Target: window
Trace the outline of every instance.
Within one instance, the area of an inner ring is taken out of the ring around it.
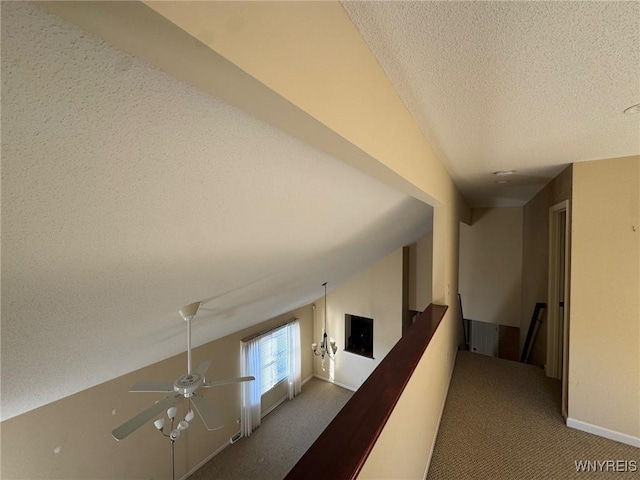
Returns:
[[[287,394],[289,401],[301,392],[301,369],[300,326],[297,318],[287,324],[265,334],[251,337],[241,342],[241,376],[254,376],[257,380],[253,382],[242,382],[241,387],[241,431],[244,436],[248,436],[260,425],[262,416],[261,411],[261,396],[280,382],[288,379]]]
[[[260,339],[261,386],[261,395],[275,386],[275,385],[289,376],[289,352],[287,327],[285,326],[271,332]]]

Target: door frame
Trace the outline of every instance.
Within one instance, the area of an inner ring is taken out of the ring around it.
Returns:
[[[571,229],[570,200],[565,200],[549,208],[549,262],[547,328],[547,355],[545,369],[547,376],[562,379],[562,416],[567,419],[568,409],[569,317],[570,267],[570,235]],[[559,290],[560,276],[564,274],[564,286],[563,290],[564,302],[562,311],[560,305]],[[564,229],[561,228],[560,219],[563,212],[565,217]],[[562,234],[564,234],[564,252],[561,248]]]

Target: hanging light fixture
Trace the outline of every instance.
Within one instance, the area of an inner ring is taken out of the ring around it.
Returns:
[[[182,431],[189,428],[189,422],[194,419],[194,414],[193,410],[189,409],[183,420],[178,423],[177,428],[174,429],[174,424],[177,413],[177,407],[170,407],[166,412],[171,424],[170,423],[169,433],[165,433],[164,427],[165,427],[165,418],[160,418],[154,421],[155,428],[165,437],[170,438],[171,447],[172,469],[172,478],[175,480],[175,450],[174,443],[180,436]]]
[[[332,359],[337,351],[337,346],[335,340],[331,340],[327,333],[327,282],[323,283],[324,289],[324,323],[322,339],[319,348],[317,343],[312,343],[312,349],[315,356],[322,356],[322,366],[324,371],[324,361],[325,355]]]

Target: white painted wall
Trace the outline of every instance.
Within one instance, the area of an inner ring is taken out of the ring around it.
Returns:
[[[402,249],[399,249],[366,270],[334,289],[330,289],[327,298],[327,308],[328,314],[327,333],[337,341],[338,350],[334,361],[325,359],[325,371],[322,370],[321,360],[316,358],[315,373],[321,377],[355,390],[363,383],[401,337],[402,321]],[[368,358],[344,351],[345,343],[344,334],[344,317],[346,313],[362,316],[374,319],[374,359]],[[320,298],[315,303],[316,307],[314,323],[314,341],[319,343],[324,319],[324,299]]]
[[[460,281],[459,288],[462,298],[463,310],[465,318],[515,327],[520,327],[522,292],[522,251],[523,207],[503,208],[473,209],[471,226],[460,224]]]

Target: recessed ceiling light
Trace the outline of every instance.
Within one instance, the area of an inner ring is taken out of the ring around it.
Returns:
[[[511,175],[515,174],[516,171],[514,170],[501,170],[503,171],[499,171],[493,172],[493,175],[500,177],[510,176]]]
[[[631,106],[624,110],[624,113],[630,115],[635,115],[640,114],[640,103]]]

